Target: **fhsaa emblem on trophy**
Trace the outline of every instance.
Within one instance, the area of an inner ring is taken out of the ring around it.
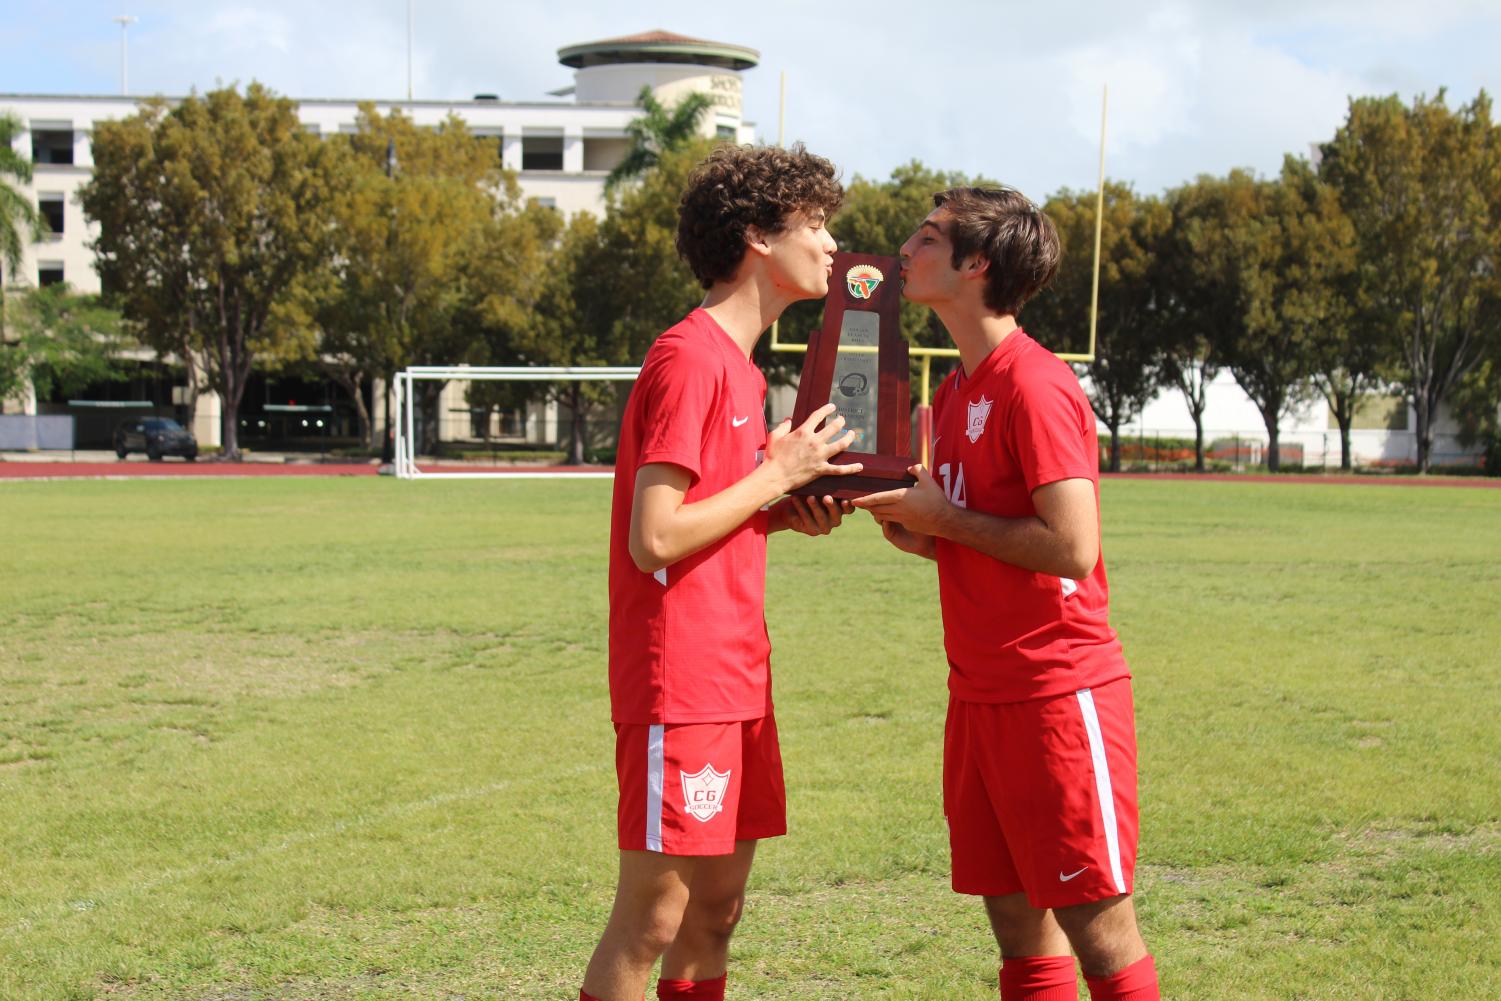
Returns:
[[[869,380],[867,376],[858,372],[851,372],[844,375],[838,382],[838,388],[843,397],[854,397],[866,395],[869,388]]]
[[[680,773],[686,811],[699,821],[708,822],[721,811],[731,772],[718,772],[707,762],[700,771],[691,775],[685,772]]]
[[[966,433],[971,443],[977,442],[984,430],[993,403],[982,395],[981,399],[968,403],[968,421]]]
[[[867,300],[871,299],[875,291],[884,279],[882,272],[875,267],[867,264],[859,264],[849,269],[846,275],[846,281],[850,294],[855,298],[861,300]]]

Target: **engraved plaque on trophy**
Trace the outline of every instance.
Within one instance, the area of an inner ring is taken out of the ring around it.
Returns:
[[[916,480],[906,470],[917,461],[911,456],[908,346],[900,330],[899,262],[898,257],[836,252],[822,328],[811,335],[792,417],[795,427],[826,403],[834,403],[856,437],[849,449],[830,460],[835,464],[862,463],[861,474],[820,477],[792,493],[846,499],[913,484]]]

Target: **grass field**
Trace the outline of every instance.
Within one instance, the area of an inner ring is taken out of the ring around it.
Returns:
[[[148,999],[571,998],[607,910],[614,877],[612,741],[605,686],[607,483],[431,483],[325,479],[0,484],[0,998]],[[1137,902],[1170,999],[1480,999],[1501,997],[1501,491],[1162,481],[1107,482],[1105,524],[1116,620],[1136,675],[1144,808]],[[763,846],[732,966],[732,997],[774,999],[993,999],[995,957],[976,902],[949,893],[938,775],[945,677],[932,566],[895,553],[862,516],[829,539],[773,538],[768,601],[793,834]]]

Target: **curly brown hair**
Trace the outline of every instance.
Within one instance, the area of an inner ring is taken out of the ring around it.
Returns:
[[[717,148],[692,171],[679,206],[676,248],[704,288],[733,277],[745,255],[747,228],[753,226],[766,233],[782,232],[796,213],[822,210],[826,217],[832,216],[843,200],[843,190],[831,161],[808,152],[800,143],[790,148],[724,145]]]
[[[966,259],[977,254],[989,261],[983,297],[986,307],[1001,315],[1018,315],[1025,304],[1055,278],[1061,258],[1060,240],[1052,222],[1046,214],[1020,192],[1010,188],[957,187],[933,195],[934,206],[947,208],[951,215],[948,234],[952,247],[952,266],[958,270]]]

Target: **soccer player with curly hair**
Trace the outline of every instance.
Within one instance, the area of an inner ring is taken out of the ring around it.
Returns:
[[[824,407],[795,429],[788,420],[768,430],[764,416],[766,381],[750,357],[757,340],[789,304],[826,296],[835,244],[825,225],[843,198],[832,163],[805,150],[725,146],[715,150],[691,175],[679,209],[677,247],[706,291],[702,305],[658,337],[648,352],[622,418],[614,488],[609,575],[609,674],[618,785],[619,876],[613,910],[584,976],[580,1001],[641,1001],[655,961],[662,960],[656,995],[662,999],[723,999],[729,941],[739,918],[757,841],[786,833],[783,775],[772,703],[764,598],[767,535],[783,528],[820,536],[836,528],[849,508],[831,498],[782,497],[819,476],[857,472],[862,467],[829,462],[853,440],[839,417],[818,429],[835,408]]]

